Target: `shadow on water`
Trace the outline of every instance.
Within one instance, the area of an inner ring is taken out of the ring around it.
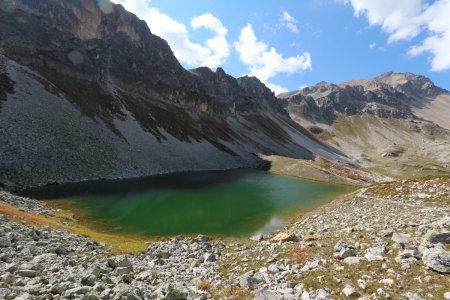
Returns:
[[[239,181],[241,178],[259,173],[263,174],[264,172],[258,170],[248,169],[236,169],[229,170],[189,172],[185,172],[166,174],[139,178],[116,180],[101,180],[52,185],[45,186],[26,190],[19,192],[20,195],[42,200],[49,199],[66,198],[76,196],[87,196],[118,195],[122,196],[141,193],[151,189],[177,189],[175,190],[191,189],[196,190],[222,184],[229,184],[235,181]]]
[[[229,171],[195,172],[166,175],[132,180],[87,182],[83,183],[48,187],[27,191],[27,195],[41,199],[52,199],[49,203],[58,207],[78,212],[78,220],[107,231],[140,234],[147,236],[168,236],[180,234],[204,234],[220,236],[245,236],[260,231],[271,231],[284,225],[288,218],[300,210],[316,205],[328,197],[346,190],[341,186],[298,180],[257,170],[229,170]]]

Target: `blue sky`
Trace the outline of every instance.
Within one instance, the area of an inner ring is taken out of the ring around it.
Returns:
[[[236,77],[248,74],[257,76],[276,92],[295,90],[302,86],[312,85],[320,81],[339,83],[347,80],[372,77],[388,71],[417,73],[429,77],[439,86],[450,89],[450,9],[450,0],[380,0],[376,1],[362,0],[199,0],[192,1],[181,0],[113,0],[120,3],[146,21],[153,32],[167,40],[180,62],[187,68],[207,65],[212,68],[220,66],[228,73]]]

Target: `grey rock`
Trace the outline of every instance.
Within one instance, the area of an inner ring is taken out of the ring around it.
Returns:
[[[439,243],[446,244],[450,244],[450,231],[428,231],[424,237],[423,240],[423,244],[435,244]]]
[[[245,275],[239,279],[239,284],[243,289],[252,290],[258,287],[258,286],[262,281],[261,279],[256,277]]]
[[[263,240],[264,238],[262,234],[260,233],[255,235],[254,235],[249,238],[249,239],[254,241],[258,241],[258,242]]]
[[[216,255],[212,253],[206,253],[204,256],[204,261],[207,262],[213,262],[217,261]]]
[[[429,249],[425,249],[423,253],[422,260],[426,266],[436,271],[443,273],[450,273],[450,252],[445,250],[443,247],[438,245],[438,246]]]
[[[85,286],[80,286],[82,287],[78,287],[70,289],[65,292],[65,296],[66,295],[70,297],[84,295],[90,292],[91,291],[91,287]]]
[[[8,295],[10,292],[11,291],[7,288],[0,288],[0,299],[5,299]]]
[[[4,248],[9,247],[11,246],[11,242],[9,238],[7,237],[0,237],[0,248]]]
[[[33,270],[21,269],[23,270],[18,270],[14,273],[17,275],[24,277],[33,278],[37,276],[38,276],[39,273],[37,271]]]
[[[359,292],[353,287],[349,285],[346,285],[344,289],[341,292],[342,295],[347,298],[356,298],[360,296]]]
[[[260,290],[255,293],[254,300],[283,300],[283,297],[277,294],[276,292],[268,290]]]
[[[319,289],[317,294],[315,300],[327,300],[331,299],[331,294],[323,289]]]
[[[335,244],[333,257],[339,259],[344,259],[348,257],[351,257],[356,256],[356,253],[354,245],[346,241],[342,240],[340,240]]]
[[[393,241],[399,244],[405,244],[412,241],[412,237],[410,235],[406,234],[405,234],[394,232],[391,238]]]
[[[402,294],[402,296],[409,300],[423,300],[423,298],[419,295],[417,293],[407,292],[409,293]]]
[[[132,273],[133,269],[130,267],[117,267],[114,272],[114,274],[120,275],[124,275]]]
[[[377,295],[381,297],[383,299],[389,299],[391,298],[389,294],[381,288],[378,288],[377,291]]]

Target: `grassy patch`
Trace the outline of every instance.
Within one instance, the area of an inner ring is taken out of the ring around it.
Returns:
[[[316,253],[312,248],[306,247],[301,247],[300,245],[296,245],[292,247],[292,248],[289,252],[288,257],[291,262],[298,265],[303,266],[305,265],[307,261],[309,261],[313,260],[316,255]]]
[[[236,286],[232,285],[234,286],[220,287],[216,288],[213,292],[212,294],[214,299],[218,299],[237,300],[248,300],[253,299],[253,294],[251,291],[245,290],[239,287],[240,286]]]

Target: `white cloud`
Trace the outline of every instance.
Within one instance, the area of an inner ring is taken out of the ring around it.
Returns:
[[[449,50],[450,44],[450,24],[449,20],[450,12],[450,0],[437,0],[431,3],[424,0],[380,0],[376,1],[368,0],[347,0],[346,3],[351,3],[357,16],[365,15],[370,25],[375,26],[381,26],[382,30],[389,35],[388,40],[389,44],[400,40],[411,40],[423,33],[427,36],[417,45],[411,46],[407,54],[414,56],[425,53],[431,53],[431,71],[444,71],[450,69],[450,54]]]
[[[375,48],[376,46],[376,42],[374,42],[370,44],[369,47],[371,49]]]
[[[208,39],[205,43],[207,47],[211,50],[211,54],[203,60],[203,65],[213,67],[217,67],[223,63],[227,59],[229,55],[229,46],[226,37],[228,30],[224,26],[221,21],[210,13],[207,13],[200,16],[194,17],[191,22],[191,26],[195,29],[204,28],[211,30],[217,34],[212,38]]]
[[[299,32],[299,30],[297,26],[298,20],[296,19],[292,16],[286,11],[284,11],[282,12],[281,21],[283,26],[284,26],[292,32],[298,34]]]
[[[250,75],[255,76],[265,83],[275,91],[284,91],[285,88],[272,84],[268,81],[272,78],[281,73],[292,74],[304,70],[312,70],[310,53],[306,52],[300,55],[285,58],[274,48],[269,46],[265,43],[258,40],[250,23],[241,30],[239,40],[234,43],[234,45],[240,56],[242,62],[250,67]]]
[[[210,13],[195,17],[191,20],[191,25],[193,29],[205,28],[213,31],[215,36],[205,41],[204,45],[192,42],[190,38],[188,30],[184,24],[180,23],[169,16],[159,11],[158,9],[149,7],[149,1],[141,0],[113,0],[113,2],[122,4],[128,11],[132,12],[147,23],[153,33],[162,37],[168,42],[178,60],[192,67],[203,66],[207,66],[211,68],[216,68],[225,62],[229,55],[229,46],[226,39],[227,29],[223,26],[222,22]]]
[[[275,93],[275,95],[279,95],[279,94],[288,92],[288,88],[275,84],[271,83],[265,83],[267,87]]]

